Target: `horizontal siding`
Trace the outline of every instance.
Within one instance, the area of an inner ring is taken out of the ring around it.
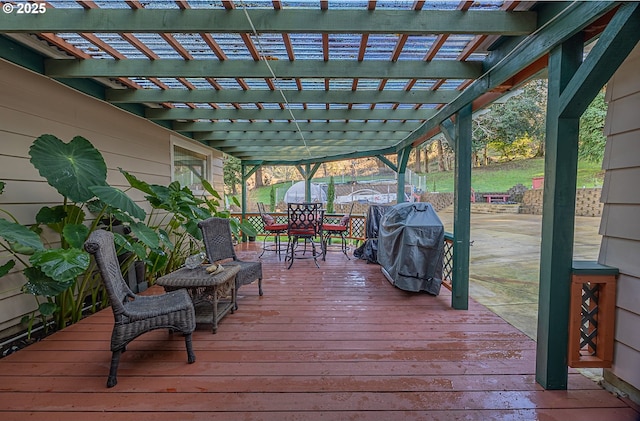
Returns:
[[[640,241],[640,224],[629,224],[629,222],[638,217],[638,209],[637,205],[630,205],[612,204],[604,206],[603,217],[599,233],[607,236],[625,239]]]
[[[599,261],[604,264],[619,268],[621,272],[631,276],[640,277],[640,265],[638,265],[638,256],[640,256],[640,242],[606,236],[603,236],[601,250]]]
[[[616,312],[616,329],[617,333],[616,340],[633,349],[636,351],[640,351],[640,315],[619,308]]]
[[[604,203],[629,204],[640,204],[640,174],[640,167],[635,167],[631,168],[617,169],[606,171],[603,186],[601,199]]]
[[[640,277],[635,277],[622,273],[624,274],[619,275],[617,282],[617,290],[625,293],[618,293],[617,298],[617,307],[640,315],[638,311],[638,297],[640,297]]]
[[[637,77],[637,72],[640,67],[640,43],[638,43],[607,86],[607,102],[615,101],[634,93],[640,92],[640,78]]]
[[[629,95],[609,103],[609,109],[613,116],[608,127],[609,132],[606,134],[611,135],[637,130],[638,109],[640,109],[640,95],[635,94],[633,95]]]
[[[614,346],[614,360],[612,370],[616,376],[638,389],[637,385],[640,385],[640,370],[638,364],[638,351],[620,342],[616,342]]]
[[[603,169],[609,170],[633,167],[640,167],[640,154],[637,153],[637,149],[640,145],[638,130],[615,135],[612,135],[607,138],[607,146],[605,156],[603,160]]]
[[[0,153],[0,180],[6,182],[5,192],[0,196],[0,208],[9,211],[22,223],[34,223],[36,214],[42,206],[59,205],[63,197],[49,186],[29,161],[29,149],[34,140],[42,134],[52,134],[66,142],[79,135],[85,137],[103,154],[108,170],[108,182],[115,187],[127,188],[128,184],[117,168],[122,168],[148,183],[166,185],[171,182],[171,139],[177,137],[169,131],[144,119],[75,91],[55,81],[21,69],[7,62],[0,61],[0,74],[12,76],[0,79],[0,135],[2,142]],[[13,331],[22,316],[36,308],[33,296],[21,294],[19,290],[24,281],[20,274],[16,273],[2,278],[0,292],[0,339]],[[142,193],[131,189],[127,194],[149,211]],[[216,174],[222,178],[221,162],[217,162]],[[0,264],[5,263],[8,256],[0,253]],[[196,142],[180,138],[191,145]],[[221,180],[215,186],[221,189]]]
[[[636,389],[635,395],[640,387],[640,262],[640,225],[638,221],[640,212],[640,122],[638,116],[640,105],[640,79],[637,74],[640,63],[640,44],[634,50],[608,83],[606,97],[609,105],[604,132],[607,138],[603,167],[606,171],[602,197],[604,204],[604,211],[600,228],[603,238],[599,262],[620,268],[618,281],[616,302],[617,312],[614,359],[612,368],[606,372],[623,380]]]

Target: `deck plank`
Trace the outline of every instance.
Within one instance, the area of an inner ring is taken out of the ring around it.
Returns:
[[[121,360],[117,387],[108,390],[105,386],[110,360],[109,343],[113,317],[108,308],[25,349],[0,360],[0,418],[14,420],[189,420],[392,420],[581,419],[637,421],[638,413],[622,400],[574,370],[570,370],[568,391],[544,391],[535,381],[535,342],[478,303],[471,301],[467,312],[450,308],[451,294],[444,289],[438,297],[396,290],[384,277],[378,266],[336,254],[329,255],[318,270],[311,261],[296,261],[290,271],[274,257],[263,258],[265,296],[259,296],[256,285],[243,286],[239,295],[239,310],[221,320],[217,334],[212,334],[208,326],[200,326],[193,336],[196,364],[187,364],[183,337],[163,331],[149,332],[131,343]],[[256,244],[248,244],[239,252],[249,259],[257,257]]]

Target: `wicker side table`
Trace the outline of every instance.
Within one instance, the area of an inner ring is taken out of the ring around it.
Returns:
[[[212,275],[206,271],[206,264],[195,269],[181,268],[157,279],[156,284],[164,287],[168,291],[185,288],[191,297],[196,311],[196,323],[212,324],[212,332],[216,334],[219,321],[229,312],[233,313],[236,305],[236,284],[235,279],[240,267],[232,265],[224,266],[224,270],[218,274]]]

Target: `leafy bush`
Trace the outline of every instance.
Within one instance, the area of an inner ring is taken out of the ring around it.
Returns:
[[[5,276],[19,264],[26,279],[22,291],[35,297],[38,307],[27,319],[29,331],[36,318],[40,318],[46,327],[51,318],[58,329],[81,319],[86,298],[90,297],[95,310],[103,286],[97,280],[94,264],[83,248],[84,241],[93,230],[123,225],[126,229],[114,234],[118,252],[130,251],[132,258],[122,264],[124,272],[135,257],[145,263],[149,279],[169,272],[182,265],[186,256],[201,248],[198,221],[212,216],[229,217],[229,212],[218,210],[220,196],[209,183],[203,180],[206,191],[213,199],[195,197],[188,188],[181,188],[176,181],[168,186],[151,185],[122,170],[131,187],[144,192],[152,210],[149,215],[124,192],[107,184],[107,168],[101,153],[85,138],[76,135],[68,144],[48,133],[37,138],[30,147],[30,161],[44,179],[62,195],[62,205],[41,207],[34,224],[23,225],[8,211],[0,209],[9,219],[0,218],[0,246],[12,256],[0,268],[0,277]],[[256,233],[250,225],[231,219],[234,232]],[[4,193],[5,183],[0,181],[0,194]],[[58,239],[47,240],[52,232]]]

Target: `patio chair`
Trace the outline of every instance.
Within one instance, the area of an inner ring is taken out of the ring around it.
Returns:
[[[338,224],[326,224],[323,220],[322,229],[323,234],[322,239],[323,262],[326,258],[326,253],[328,250],[328,244],[331,238],[332,237],[338,235],[341,240],[341,246],[340,251],[350,260],[347,252],[348,250],[346,239],[346,236],[349,231],[350,220],[353,209],[355,203],[352,203],[349,212],[341,218]]]
[[[186,290],[182,289],[159,295],[142,296],[134,294],[127,285],[122,276],[115,249],[113,233],[103,230],[97,230],[92,232],[84,244],[85,250],[94,256],[97,265],[108,294],[115,321],[111,339],[111,345],[112,357],[107,384],[109,388],[117,385],[117,373],[120,357],[125,350],[129,342],[141,335],[154,329],[167,329],[171,332],[178,331],[184,334],[188,360],[188,364],[196,361],[192,346],[192,333],[196,326],[194,306]]]
[[[258,280],[259,295],[263,296],[262,281],[262,266],[261,262],[244,261],[239,259],[235,252],[230,224],[227,218],[212,217],[198,223],[198,225],[203,235],[203,240],[208,260],[212,263],[219,263],[223,261],[227,261],[224,265],[235,265],[240,266],[240,270],[236,276],[236,292],[242,285],[246,285]],[[238,307],[236,302],[235,309]]]
[[[267,251],[275,251],[280,261],[281,258],[281,248],[282,244],[280,236],[287,233],[287,223],[277,223],[274,217],[266,212],[264,203],[258,202],[257,204],[260,215],[263,222],[263,229],[268,235],[266,235],[263,241],[263,250],[259,257],[260,258]],[[269,234],[274,236],[274,245],[268,246],[265,244]]]
[[[289,261],[288,270],[292,266],[294,259],[312,258],[316,266],[319,268],[316,249],[315,238],[319,237],[322,242],[322,221],[324,212],[321,208],[322,203],[288,203],[288,226],[287,230],[288,238],[287,253],[285,261]],[[300,239],[304,239],[304,251],[301,253],[296,251]],[[306,249],[307,241],[311,243],[312,254],[310,256],[306,255]],[[322,251],[322,244],[320,246]]]

